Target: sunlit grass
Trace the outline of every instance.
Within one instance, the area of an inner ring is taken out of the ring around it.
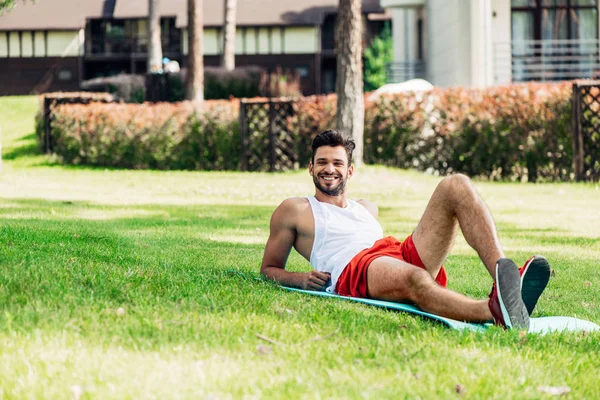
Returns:
[[[0,398],[357,398],[445,398],[457,396],[477,398],[544,398],[543,386],[569,386],[573,398],[597,398],[600,394],[596,381],[600,371],[598,332],[524,336],[494,328],[483,334],[452,331],[417,317],[352,303],[289,293],[260,278],[258,271],[271,213],[285,197],[312,195],[312,183],[306,171],[282,174],[134,171],[52,166],[46,156],[18,150],[31,145],[32,113],[38,105],[33,98],[0,99],[0,113],[3,135],[4,166],[0,181]],[[554,275],[533,316],[568,315],[600,322],[600,277],[598,273],[600,192],[596,184],[522,184],[475,182],[477,188],[493,212],[506,253],[520,264],[533,254],[542,253],[550,260]],[[368,198],[380,205],[382,226],[387,233],[403,238],[413,230],[440,178],[414,172],[369,166],[360,169],[348,186],[353,198]],[[491,280],[472,249],[459,236],[452,256],[447,261],[451,287],[478,299],[488,296]],[[7,105],[23,104],[22,121],[7,123]],[[289,269],[304,272],[311,267],[294,252],[289,259]]]

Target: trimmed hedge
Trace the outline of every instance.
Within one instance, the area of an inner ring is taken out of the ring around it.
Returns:
[[[52,132],[55,143],[55,151],[65,163],[120,167],[138,169],[203,169],[212,170],[237,169],[239,165],[240,147],[238,114],[239,104],[225,101],[208,102],[205,111],[200,117],[196,117],[191,103],[122,104],[60,105],[55,108]]]
[[[366,101],[364,148],[365,162],[405,168],[414,168],[434,174],[463,173],[495,180],[506,179],[528,181],[553,180],[572,180],[571,115],[571,82],[558,83],[532,83],[482,89],[451,88],[434,90],[427,93],[411,93],[383,96],[374,101]],[[197,119],[188,103],[130,105],[120,104],[64,105],[55,107],[52,129],[56,153],[67,163],[137,168],[234,170],[240,167],[240,150],[239,103],[235,101],[207,101],[205,112]],[[310,161],[310,142],[316,134],[335,125],[336,95],[302,97],[295,105],[295,115],[289,122],[298,139],[298,155],[305,165]]]
[[[382,96],[374,101],[365,103],[364,159],[366,163],[411,168],[442,175],[455,172],[497,180],[502,179],[535,181],[542,180],[572,180],[571,115],[571,82],[556,83],[530,83],[481,89],[439,88],[427,93],[409,93]],[[300,136],[308,142],[319,132],[335,125],[336,95],[308,97],[299,102],[295,126]]]
[[[64,104],[88,104],[94,102],[110,103],[118,101],[112,94],[101,92],[96,93],[84,92],[50,92],[38,96],[40,108],[34,117],[35,134],[38,140],[39,147],[42,152],[52,149],[53,145],[52,136],[50,133],[54,109],[57,105]],[[51,137],[45,137],[48,133]]]

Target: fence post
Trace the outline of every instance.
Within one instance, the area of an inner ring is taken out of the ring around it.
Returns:
[[[275,149],[276,144],[275,135],[276,125],[275,105],[271,97],[268,102],[269,112],[268,110],[269,121],[269,126],[268,130],[269,140],[269,172],[275,172],[275,167],[276,158]]]
[[[584,178],[584,165],[583,142],[583,134],[581,124],[581,109],[582,105],[581,98],[581,89],[578,83],[574,82],[572,88],[572,136],[573,158],[573,169],[576,181],[582,181]]]
[[[240,167],[241,171],[248,171],[248,136],[247,127],[248,123],[247,119],[245,103],[243,99],[240,102],[240,113],[239,111],[240,119],[240,124],[241,146],[241,163]]]
[[[50,141],[50,115],[51,99],[44,95],[43,100],[43,122],[44,126],[43,143],[43,149],[44,153],[49,153]]]

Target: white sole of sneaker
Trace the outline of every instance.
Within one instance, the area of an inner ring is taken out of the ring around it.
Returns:
[[[509,329],[528,329],[529,325],[529,316],[525,305],[521,297],[521,277],[517,266],[510,259],[501,259],[496,266],[496,286],[499,303],[505,325]]]

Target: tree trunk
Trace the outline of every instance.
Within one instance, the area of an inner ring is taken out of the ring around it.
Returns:
[[[162,71],[162,56],[161,33],[159,7],[159,0],[148,0],[149,17],[148,18],[148,52],[147,69],[148,73],[157,73]]]
[[[362,0],[339,0],[339,11],[336,32],[337,76],[336,88],[337,102],[336,128],[352,137],[357,145],[353,155],[355,165],[361,165],[363,161],[364,100],[363,93],[362,50],[362,15],[361,10]]]
[[[230,71],[235,68],[235,47],[236,25],[236,6],[237,0],[224,0],[225,4],[224,34],[224,43],[221,66]]]
[[[186,85],[186,98],[193,102],[197,111],[201,110],[204,98],[203,92],[204,88],[203,41],[203,18],[202,14],[203,0],[187,0],[188,6],[188,63]]]

